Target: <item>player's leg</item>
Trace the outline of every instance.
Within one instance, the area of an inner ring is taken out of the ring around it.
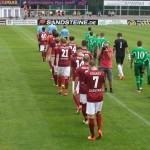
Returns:
[[[95,108],[95,104],[93,103],[87,102],[87,107],[86,112],[89,116],[89,125],[90,133],[91,135],[87,138],[90,140],[95,141],[96,139],[94,131],[94,120]]]
[[[58,86],[58,80],[56,67],[54,64],[54,84],[52,85],[57,86]]]
[[[48,45],[47,56],[47,57],[50,69],[49,71],[52,72],[52,66],[50,53],[50,47]]]
[[[57,71],[58,79],[58,93],[61,94],[62,92],[62,82],[61,78],[63,71],[63,67],[58,67],[58,73]]]
[[[118,71],[118,78],[121,79],[122,79],[123,76],[124,78],[122,67],[122,58],[117,56],[116,55],[116,60]]]
[[[112,69],[108,68],[106,71],[108,72],[106,72],[108,80],[109,81],[110,93],[113,93],[112,86],[113,75],[112,74]]]
[[[86,111],[87,97],[87,95],[85,94],[80,94],[80,102],[82,106],[82,111],[83,119],[84,117],[83,123],[88,124],[88,119]]]
[[[103,101],[97,103],[95,103],[96,111],[96,118],[98,130],[98,137],[100,138],[102,135],[102,117],[101,112],[103,104]]]
[[[69,84],[70,70],[70,66],[68,67],[64,67],[63,71],[63,75],[65,78],[65,89],[64,96],[67,96],[68,94],[68,88]]]
[[[77,106],[77,114],[79,114],[82,108],[82,106],[80,105],[79,94],[78,96],[79,90],[79,82],[76,89],[77,93],[78,94],[74,94],[74,88],[75,82],[73,78],[72,84],[72,88],[73,98]]]
[[[40,51],[42,55],[42,60],[44,63],[45,60],[45,56],[44,45],[40,45]]]
[[[150,76],[148,74],[147,78],[147,82],[150,86]]]
[[[136,80],[137,89],[136,92],[140,93],[141,92],[140,89],[140,73],[139,64],[134,64],[134,69]]]
[[[143,66],[141,64],[140,69],[140,90],[142,90],[143,80],[143,74],[142,70]]]

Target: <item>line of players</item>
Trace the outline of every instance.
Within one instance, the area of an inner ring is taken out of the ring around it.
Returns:
[[[68,44],[66,38],[60,38],[58,32],[55,30],[53,30],[52,34],[48,34],[43,26],[42,31],[39,35],[40,43],[40,50],[42,53],[42,60],[45,61],[47,55],[49,63],[51,69],[52,67],[52,75],[54,79],[54,85],[58,87],[58,93],[61,94],[63,90],[63,83],[64,85],[64,96],[68,96],[68,89],[70,80],[72,77],[72,88],[73,98],[77,106],[77,114],[82,110],[83,118],[84,118],[83,122],[89,125],[91,135],[87,138],[94,141],[96,138],[94,132],[94,114],[96,114],[96,118],[98,129],[98,138],[102,137],[102,117],[100,112],[102,108],[103,100],[103,91],[102,86],[105,82],[105,76],[103,72],[100,72],[96,66],[96,62],[94,61],[97,57],[97,50],[93,49],[98,49],[108,44],[110,42],[104,38],[104,33],[101,33],[101,39],[98,34],[96,36],[98,40],[94,43],[87,45],[92,41],[88,40],[93,38],[93,32],[89,31],[85,36],[86,40],[82,40],[81,45],[83,46],[79,47],[74,41],[75,37],[71,36],[70,35]],[[116,57],[116,61],[123,63],[123,58]],[[121,72],[119,67],[118,71],[122,73],[120,79],[124,78],[122,69]],[[129,60],[130,58],[128,48],[127,50]],[[127,48],[127,44],[126,42],[124,48]],[[88,121],[87,113],[90,116]],[[121,37],[123,35],[117,35]],[[92,50],[90,48],[92,44]],[[94,46],[95,43],[99,43],[97,44]]]

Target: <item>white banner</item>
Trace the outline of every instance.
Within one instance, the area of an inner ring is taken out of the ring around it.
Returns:
[[[37,25],[37,20],[7,20],[6,23],[6,25]]]
[[[121,1],[104,1],[104,6],[150,6],[150,1],[123,1],[119,0]]]
[[[98,25],[127,25],[127,20],[121,20],[117,19],[119,20],[98,20]]]

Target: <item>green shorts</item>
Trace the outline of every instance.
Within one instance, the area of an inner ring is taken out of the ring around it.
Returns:
[[[147,76],[147,82],[150,86],[150,76]]]
[[[134,68],[135,76],[140,76],[142,74],[142,70],[143,64],[139,63],[138,64],[134,64]]]

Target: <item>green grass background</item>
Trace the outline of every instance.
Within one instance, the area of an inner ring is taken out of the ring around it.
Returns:
[[[39,53],[36,38],[36,26],[0,26],[0,150],[81,150],[133,150],[146,150],[150,149],[150,87],[147,83],[145,74],[144,78],[143,89],[142,93],[136,93],[135,91],[136,87],[134,73],[129,67],[129,63],[126,58],[124,62],[124,69],[125,79],[120,81],[117,77],[117,68],[114,57],[113,60],[113,76],[114,74],[113,87],[114,93],[112,94],[108,93],[104,94],[104,103],[102,112],[103,120],[103,139],[92,142],[87,140],[87,136],[90,134],[88,126],[82,123],[82,115],[76,115],[76,109],[75,104],[72,98],[71,87],[70,88],[69,96],[65,97],[57,94],[57,88],[52,86],[53,82],[49,70],[48,62],[43,63],[41,60],[41,54]],[[110,41],[112,46],[118,32],[122,32],[124,37],[128,42],[130,51],[135,47],[137,40],[143,40],[143,47],[147,48],[150,53],[149,36],[150,38],[150,26],[92,26],[94,33],[104,32]],[[88,26],[68,26],[71,35],[75,35],[76,39],[75,41],[80,45]],[[59,32],[62,27],[58,26]],[[95,123],[95,132],[97,131]]]

